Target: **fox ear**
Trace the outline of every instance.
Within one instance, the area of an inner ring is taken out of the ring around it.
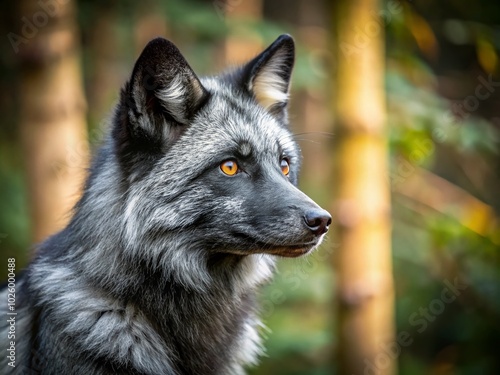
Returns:
[[[122,117],[126,117],[129,135],[151,143],[170,141],[174,137],[179,135],[184,125],[188,124],[190,119],[208,98],[208,93],[201,83],[196,75],[175,45],[166,39],[156,38],[148,43],[136,63],[130,81],[122,91],[121,104]]]
[[[284,107],[287,104],[290,84],[291,75],[294,63],[295,53],[295,47],[293,39],[290,35],[284,34],[279,37],[264,51],[244,66],[244,70],[245,83],[248,89],[254,96],[257,101],[266,109],[271,110]]]

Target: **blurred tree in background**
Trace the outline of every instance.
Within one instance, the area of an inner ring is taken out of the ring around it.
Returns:
[[[19,131],[25,163],[32,232],[31,241],[38,242],[62,229],[69,219],[70,211],[78,199],[84,180],[88,159],[87,125],[85,115],[86,104],[83,91],[80,58],[79,32],[77,24],[75,3],[66,0],[63,4],[49,3],[41,9],[39,4],[29,0],[18,2],[20,13],[33,16],[24,19],[22,28],[24,32],[20,37],[8,34],[13,48],[19,58],[20,75],[19,86]]]
[[[369,19],[348,17],[329,2],[318,0],[240,0],[98,1],[79,0],[74,3],[77,26],[68,12],[61,18],[50,16],[47,3],[59,4],[59,0],[33,2],[6,2],[1,5],[0,104],[2,111],[0,146],[0,259],[16,256],[19,266],[26,264],[30,253],[33,204],[29,199],[34,189],[42,189],[32,178],[33,168],[44,160],[36,149],[43,146],[57,154],[57,164],[39,168],[68,165],[77,174],[85,171],[85,165],[72,159],[85,153],[84,135],[68,136],[79,126],[84,100],[78,93],[78,79],[82,79],[87,104],[88,138],[93,149],[104,135],[110,111],[143,45],[158,34],[174,40],[198,74],[209,74],[252,55],[285,31],[297,40],[297,61],[293,78],[291,112],[292,127],[304,154],[301,187],[322,205],[331,207],[335,223],[346,213],[335,205],[333,192],[346,184],[331,173],[337,160],[330,155],[343,140],[342,121],[352,121],[331,105],[344,94],[340,81],[329,79],[329,71],[341,72],[340,53],[348,54],[354,68],[375,43],[386,41],[385,64],[386,130],[383,140],[389,143],[389,171],[384,177],[391,190],[392,257],[395,292],[395,338],[373,342],[369,332],[355,333],[378,351],[379,359],[361,358],[363,374],[375,374],[387,361],[396,361],[400,374],[409,375],[495,375],[500,373],[498,350],[500,343],[500,167],[499,144],[500,116],[500,75],[498,57],[500,46],[500,4],[483,0],[471,3],[454,0],[446,2],[385,0]],[[331,233],[323,247],[306,259],[282,260],[274,282],[263,290],[262,303],[267,354],[252,374],[294,375],[345,374],[334,357],[350,334],[334,323],[340,318],[337,308],[342,271],[334,272],[331,259],[341,253],[342,239]],[[71,60],[73,65],[60,80],[61,91],[33,79],[25,70]],[[52,116],[35,116],[37,132],[62,127],[45,139],[28,132],[38,144],[26,144],[26,120],[36,101],[48,100],[42,109]],[[70,126],[54,115],[52,101],[59,97],[68,105],[67,119],[74,118]],[[353,34],[353,41],[333,38],[332,18],[349,22],[341,27]],[[28,21],[43,24],[43,18],[32,21],[35,13],[48,13],[47,24],[30,37],[23,28]],[[27,56],[15,51],[12,33],[28,40],[19,46],[37,53]],[[63,201],[63,193],[55,189],[42,195],[55,202]],[[369,96],[360,98],[359,109],[384,99]],[[363,1],[345,2],[353,9],[364,6]],[[345,76],[346,94],[356,95]],[[3,280],[7,272],[0,267],[0,275]],[[383,315],[379,324],[386,324],[387,315]],[[58,154],[62,144],[67,155]],[[351,82],[359,84],[361,74]],[[382,198],[373,198],[374,207]],[[77,72],[80,63],[83,74]]]
[[[340,374],[362,374],[366,372],[376,375],[391,375],[396,373],[395,356],[388,356],[382,343],[394,343],[394,291],[391,260],[390,185],[388,179],[388,150],[386,138],[386,117],[384,83],[385,61],[384,30],[380,25],[383,19],[378,13],[381,3],[377,0],[362,0],[354,2],[346,0],[337,2],[333,12],[333,18],[335,62],[332,67],[332,83],[335,93],[332,107],[336,116],[334,154],[334,169],[332,190],[336,192],[333,205],[337,230],[333,235],[339,246],[335,254],[337,283],[336,296],[338,315],[337,332],[338,340],[338,369]],[[359,23],[370,29],[370,35],[356,27]],[[365,39],[362,45],[359,39]]]

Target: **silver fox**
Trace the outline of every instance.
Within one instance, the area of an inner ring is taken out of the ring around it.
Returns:
[[[15,339],[7,339],[10,326],[4,313],[0,323],[1,371],[8,374],[80,375],[96,374],[203,375],[245,374],[245,367],[256,363],[262,347],[258,332],[259,323],[256,296],[259,287],[272,276],[276,257],[296,257],[310,252],[320,244],[331,221],[330,215],[296,188],[301,154],[288,127],[287,105],[295,51],[293,38],[283,34],[264,51],[245,65],[217,76],[198,78],[175,46],[163,38],[152,39],[138,58],[129,81],[122,90],[109,133],[93,161],[83,195],[68,226],[38,246],[35,258],[16,282]],[[8,289],[0,290],[1,309],[7,306]]]

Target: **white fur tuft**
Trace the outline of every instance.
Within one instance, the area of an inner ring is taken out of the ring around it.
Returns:
[[[278,54],[265,65],[261,69],[250,83],[250,88],[254,93],[257,100],[264,108],[268,109],[275,104],[280,103],[284,103],[288,101],[288,82],[282,78],[280,74],[284,69],[283,63],[284,61],[283,51],[281,54]]]
[[[182,79],[182,75],[175,75],[168,86],[162,89],[157,91],[156,96],[161,100],[164,107],[175,119],[179,121],[183,121],[185,114],[185,105],[186,97],[185,99],[186,91],[185,83]]]

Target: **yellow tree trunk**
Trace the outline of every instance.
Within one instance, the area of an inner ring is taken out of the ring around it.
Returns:
[[[336,192],[334,215],[337,219],[337,231],[335,240],[340,246],[336,251],[338,314],[338,357],[339,375],[391,375],[396,373],[396,360],[400,350],[394,336],[394,295],[391,258],[390,191],[388,176],[388,154],[385,129],[384,60],[384,23],[379,16],[379,0],[342,0],[337,2],[333,17],[336,39],[336,56],[334,80],[335,94],[333,105],[336,111],[336,126],[335,135],[337,142],[335,153],[336,171],[334,181]]]
[[[20,8],[25,24],[31,23],[30,27],[23,28],[23,42],[19,44],[19,55],[21,62],[20,105],[20,128],[27,170],[27,178],[32,221],[32,241],[39,241],[61,229],[69,219],[72,208],[79,197],[88,160],[88,149],[85,114],[85,103],[82,86],[78,41],[74,2],[70,0],[62,2],[37,2],[25,0],[20,3]]]

